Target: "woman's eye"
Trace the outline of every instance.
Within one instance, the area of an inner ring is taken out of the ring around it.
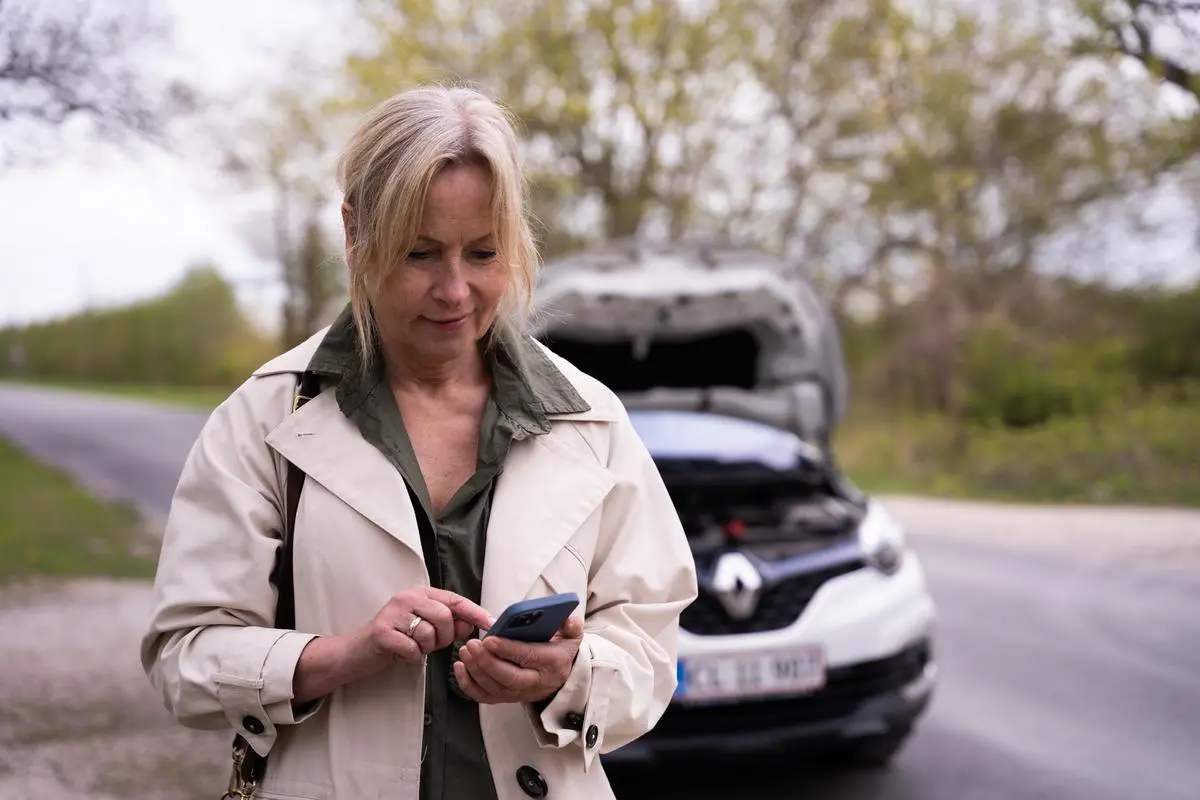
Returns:
[[[415,261],[428,260],[432,255],[432,253],[428,251],[414,251],[409,253],[408,258]]]
[[[473,254],[476,259],[485,261],[490,260],[496,257],[498,251],[492,250],[478,250]]]

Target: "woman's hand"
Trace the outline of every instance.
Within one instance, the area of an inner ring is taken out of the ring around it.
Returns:
[[[551,696],[563,686],[569,676],[578,652],[583,632],[582,621],[571,616],[549,643],[526,643],[496,636],[468,641],[459,650],[460,662],[454,664],[455,676],[463,692],[478,702],[490,704],[528,702],[539,702]]]
[[[427,653],[447,647],[455,641],[469,638],[475,628],[489,629],[495,620],[481,607],[456,593],[429,587],[419,587],[402,591],[394,595],[369,622],[355,632],[339,636],[319,637],[311,641],[302,652],[293,680],[294,701],[301,703],[323,696],[345,684],[378,672],[399,661],[419,664]]]
[[[428,653],[450,646],[454,641],[469,638],[475,628],[488,629],[494,621],[485,609],[455,593],[431,587],[421,587],[402,591],[393,596],[360,633],[365,659],[386,664],[399,660],[418,664]]]

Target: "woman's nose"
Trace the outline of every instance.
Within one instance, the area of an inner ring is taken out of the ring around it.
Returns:
[[[452,260],[439,273],[434,288],[434,294],[437,299],[447,303],[457,304],[462,302],[468,298],[470,291],[466,276],[461,264],[456,260]]]

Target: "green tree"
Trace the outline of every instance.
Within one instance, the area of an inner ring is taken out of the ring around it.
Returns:
[[[884,380],[923,406],[954,413],[963,409],[965,389],[960,374],[964,349],[981,317],[994,312],[1022,327],[1041,326],[1052,316],[1056,293],[1040,275],[1043,248],[1067,230],[1092,224],[1085,214],[1100,204],[1128,196],[1144,186],[1146,174],[1156,166],[1143,158],[1141,115],[1131,109],[1137,87],[1110,72],[1082,71],[1065,48],[1055,48],[1044,31],[1004,17],[988,26],[970,15],[945,13],[923,20],[913,18],[896,25],[893,57],[905,68],[893,70],[870,107],[879,119],[872,127],[886,132],[878,138],[865,202],[877,224],[868,266],[893,338]],[[900,308],[901,290],[910,296]]]
[[[327,232],[324,218],[336,195],[333,179],[337,117],[317,98],[310,97],[306,88],[291,87],[271,92],[264,111],[234,120],[233,132],[223,131],[219,134],[224,169],[243,189],[258,194],[266,202],[246,216],[245,232],[252,247],[277,266],[279,283],[283,287],[281,347],[295,346],[327,323],[345,298],[343,267],[334,241]]]
[[[752,34],[743,19],[742,4],[643,3],[632,0],[510,0],[502,4],[471,0],[450,4],[419,0],[378,0],[363,3],[379,35],[377,47],[347,64],[352,88],[349,105],[360,108],[422,81],[468,81],[480,85],[512,107],[524,125],[537,214],[547,223],[545,249],[554,252],[595,237],[615,238],[633,235],[655,225],[668,235],[679,235],[689,227],[712,154],[724,138],[723,124],[738,88],[737,64]]]
[[[0,354],[19,349],[23,356],[20,364],[0,364],[0,370],[30,378],[124,383],[230,387],[244,379],[253,368],[267,359],[277,349],[247,320],[239,306],[232,286],[211,265],[197,264],[171,290],[154,299],[112,308],[92,309],[55,320],[0,331]]]

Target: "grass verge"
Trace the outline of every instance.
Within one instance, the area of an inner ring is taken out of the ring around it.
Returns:
[[[4,440],[0,439],[0,541],[0,584],[39,575],[62,576],[82,576],[151,577],[154,571],[157,543],[144,529],[136,510],[126,505],[105,502],[95,498],[63,474],[38,463]]]
[[[989,429],[956,425],[943,418],[857,413],[839,431],[834,445],[845,473],[857,484],[870,491],[1030,502],[1099,503],[1200,506],[1200,407],[1183,403],[1155,402],[1092,418],[1070,418],[1023,430]]]

